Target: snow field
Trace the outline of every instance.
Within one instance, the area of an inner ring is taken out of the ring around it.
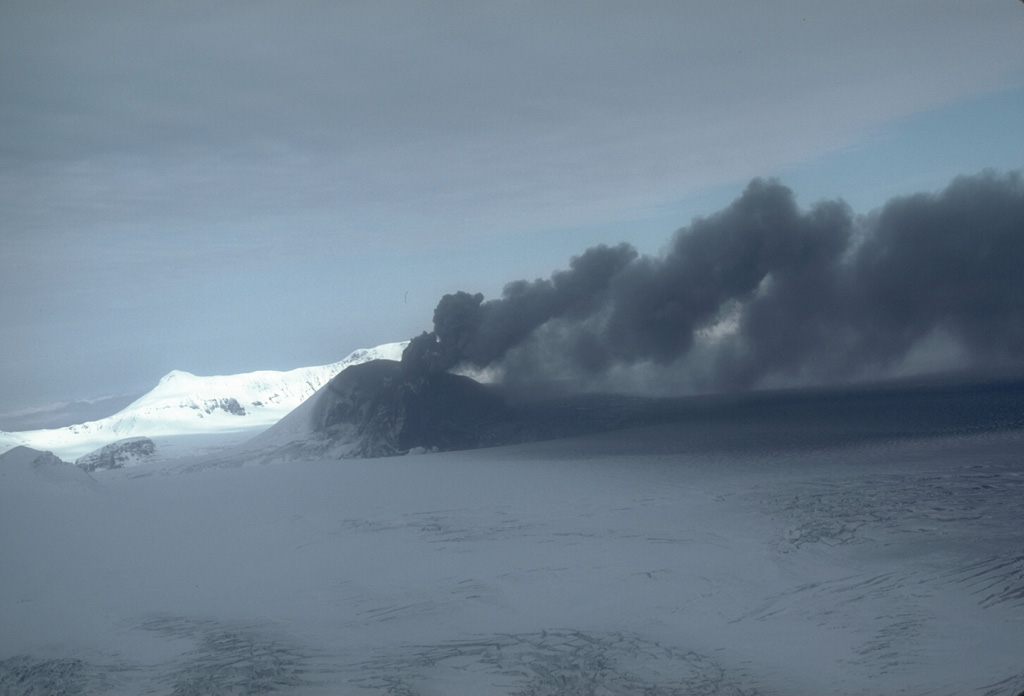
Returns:
[[[378,460],[310,461],[252,468],[142,467],[94,474],[95,483],[7,471],[0,481],[0,653],[0,684],[10,693],[40,693],[48,683],[84,693],[511,694],[1017,694],[1024,686],[1024,533],[1020,528],[1022,469],[1020,432],[792,450],[693,451],[684,432],[663,427],[515,447]],[[638,442],[647,442],[654,454],[635,454]]]

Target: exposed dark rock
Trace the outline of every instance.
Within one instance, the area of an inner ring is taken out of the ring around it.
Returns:
[[[592,394],[528,401],[512,401],[499,387],[445,372],[411,374],[395,361],[377,360],[350,367],[338,374],[321,394],[312,426],[319,441],[348,443],[343,456],[373,457],[403,454],[413,450],[459,450],[573,436],[642,425],[677,423],[695,438],[720,438],[722,446],[743,447],[744,433],[772,433],[781,447],[811,446],[840,437],[870,440],[879,438],[933,436],[959,433],[1024,428],[1024,380],[1018,378],[966,383],[945,380],[889,383],[842,388],[775,391],[665,399]]]
[[[246,415],[245,408],[233,397],[228,398],[214,399],[207,400],[197,403],[193,403],[188,406],[194,410],[202,411],[206,414],[211,414],[215,411],[222,410],[231,414],[242,416]]]
[[[469,449],[534,439],[539,435],[537,425],[516,409],[509,406],[497,390],[466,377],[440,372],[409,378],[396,361],[378,360],[347,368],[329,383],[329,389],[336,397],[322,415],[322,427],[328,431],[347,425],[354,426],[358,444],[353,454],[370,457],[400,454],[416,448],[431,450],[450,450]]]
[[[152,456],[155,452],[155,444],[151,439],[144,437],[136,437],[122,440],[107,445],[76,460],[76,465],[88,472],[99,470],[116,469],[138,462]]]
[[[205,410],[208,414],[216,410],[222,410],[231,414],[242,416],[246,415],[245,408],[233,397],[228,398],[222,398],[218,400],[207,402]]]

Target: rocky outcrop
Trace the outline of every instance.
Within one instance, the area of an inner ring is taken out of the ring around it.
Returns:
[[[190,406],[194,409],[202,411],[207,414],[210,414],[217,410],[220,410],[233,415],[245,416],[247,412],[244,407],[240,404],[236,398],[231,397],[227,398],[213,399],[203,401],[199,403],[195,403]]]
[[[141,463],[152,456],[156,450],[154,442],[150,439],[145,437],[133,437],[112,443],[79,458],[74,462],[77,466],[88,472],[103,470],[116,469]]]

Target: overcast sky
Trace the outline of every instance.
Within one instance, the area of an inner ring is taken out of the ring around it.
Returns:
[[[796,191],[800,205],[840,196],[864,213],[896,194],[941,189],[956,175],[1024,166],[1024,5],[1015,0],[871,2],[429,2],[0,2],[0,414],[55,401],[146,391],[172,368],[212,375],[329,363],[360,347],[409,338],[427,328],[440,295],[462,289],[494,297],[508,280],[546,276],[592,244],[629,242],[642,253],[657,252],[677,229],[728,204],[756,176],[773,176]]]

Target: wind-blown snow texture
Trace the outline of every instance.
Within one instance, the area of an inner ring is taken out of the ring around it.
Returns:
[[[300,459],[268,467],[213,457],[90,473],[21,447],[0,459],[0,693],[191,694],[695,694],[1016,696],[1024,687],[1024,455],[1024,387],[1017,382],[794,393],[701,401],[654,426],[500,448],[376,459]]]
[[[199,376],[176,370],[163,377],[155,388],[113,416],[63,428],[0,434],[0,452],[20,444],[51,451],[66,459],[73,460],[88,454],[99,456],[99,449],[115,442],[134,437],[148,437],[156,442],[158,452],[164,449],[177,456],[206,447],[220,447],[247,439],[278,421],[346,367],[374,359],[398,359],[407,343],[399,342],[355,351],[342,360],[328,365],[302,368],[284,372],[267,370],[226,376]]]

